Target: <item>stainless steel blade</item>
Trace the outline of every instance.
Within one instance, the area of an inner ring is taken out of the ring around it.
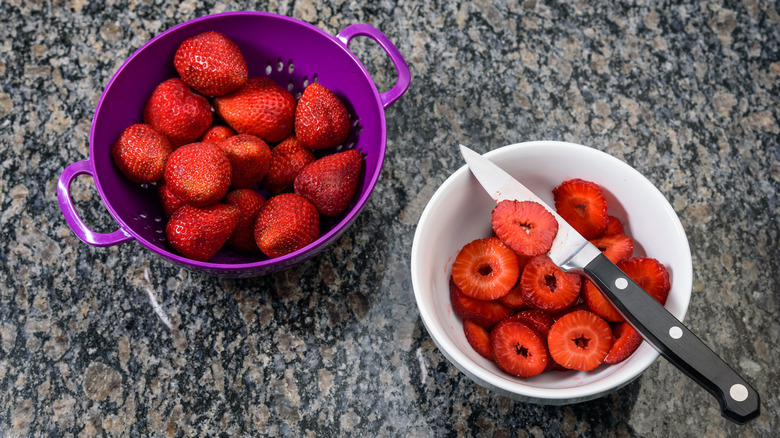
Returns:
[[[560,226],[548,255],[560,267],[565,270],[575,270],[584,268],[591,260],[602,252],[591,244],[539,197],[494,163],[464,145],[460,145],[460,151],[472,173],[487,192],[497,203],[503,200],[531,201],[539,203],[554,216]]]

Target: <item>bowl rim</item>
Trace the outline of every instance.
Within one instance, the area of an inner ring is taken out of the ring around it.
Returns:
[[[529,380],[507,376],[498,376],[471,360],[437,323],[434,309],[430,308],[423,295],[428,292],[421,283],[420,242],[423,237],[420,230],[442,203],[449,186],[471,175],[468,167],[464,164],[446,179],[431,197],[419,219],[413,240],[411,254],[411,273],[413,289],[422,321],[428,332],[443,355],[458,369],[480,385],[512,398],[534,403],[559,405],[580,402],[600,397],[633,381],[657,359],[660,353],[648,346],[647,353],[631,363],[614,364],[625,368],[597,380],[578,386],[562,388],[543,388],[523,383]],[[684,292],[680,294],[678,311],[672,313],[682,322],[690,302],[692,284],[692,264],[689,244],[680,220],[676,213],[660,190],[638,171],[614,156],[594,148],[570,142],[543,140],[517,143],[501,147],[485,153],[484,157],[493,160],[522,151],[533,151],[545,148],[558,148],[579,153],[593,154],[613,162],[642,181],[658,198],[677,231],[683,238],[680,243],[685,250],[684,265],[679,268],[683,274],[675,286]],[[604,381],[612,381],[609,386],[604,386]],[[565,371],[569,373],[583,373],[574,371]]]

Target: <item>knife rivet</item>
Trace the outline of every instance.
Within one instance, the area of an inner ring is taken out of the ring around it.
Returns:
[[[733,400],[740,402],[747,399],[749,394],[747,389],[744,385],[740,384],[735,384],[730,387],[729,394]]]
[[[617,288],[621,290],[625,289],[628,285],[628,281],[624,278],[620,277],[622,278],[617,278],[614,283]]]
[[[683,333],[682,329],[678,326],[674,326],[669,329],[669,335],[674,339],[679,339],[682,337]]]

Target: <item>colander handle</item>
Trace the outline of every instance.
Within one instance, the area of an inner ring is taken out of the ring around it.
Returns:
[[[113,233],[101,233],[95,232],[87,227],[77,213],[72,199],[70,195],[70,188],[71,184],[76,177],[83,174],[91,175],[94,179],[94,171],[91,162],[87,160],[83,160],[71,164],[64,169],[58,181],[57,190],[57,195],[60,206],[67,223],[78,238],[88,244],[95,246],[108,246],[124,242],[134,238],[121,228]]]
[[[387,54],[397,70],[398,78],[395,85],[388,91],[380,94],[380,98],[385,109],[402,96],[406,91],[410,85],[411,77],[410,71],[404,59],[399,51],[395,46],[381,31],[370,25],[361,23],[357,23],[348,26],[341,31],[336,36],[347,48],[351,39],[357,36],[365,36],[374,40]]]

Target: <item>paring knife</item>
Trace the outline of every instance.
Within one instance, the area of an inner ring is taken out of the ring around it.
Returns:
[[[758,416],[760,412],[759,394],[727,364],[658,302],[625,274],[596,247],[584,238],[549,206],[533,193],[498,166],[467,147],[460,145],[460,151],[472,173],[496,203],[503,200],[534,201],[544,206],[558,221],[559,229],[548,255],[563,270],[583,273],[591,280],[621,314],[661,355],[707,390],[718,400],[723,416],[738,424],[742,424]]]

